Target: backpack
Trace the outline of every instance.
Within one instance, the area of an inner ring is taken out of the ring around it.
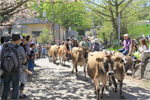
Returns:
[[[5,73],[11,73],[18,72],[20,68],[20,64],[19,55],[17,51],[17,48],[20,46],[16,45],[15,47],[9,47],[7,43],[5,46],[4,44],[4,46],[1,53],[2,53],[1,58],[2,69],[4,72]]]
[[[97,43],[95,43],[94,47],[94,51],[99,51],[100,47],[101,46]]]

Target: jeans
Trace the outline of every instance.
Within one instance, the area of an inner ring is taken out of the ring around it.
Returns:
[[[8,99],[7,98],[8,95],[10,82],[12,82],[12,87],[13,89],[12,94],[12,98],[13,100],[17,100],[18,99],[19,89],[19,81],[20,73],[18,72],[10,74],[5,74],[3,80],[4,78],[4,87],[2,95],[2,100]]]
[[[129,52],[129,50],[121,49],[119,49],[119,52],[122,52],[123,55],[127,55]]]

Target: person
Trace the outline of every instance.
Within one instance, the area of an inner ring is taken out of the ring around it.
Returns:
[[[31,54],[30,45],[29,46],[30,42],[28,37],[26,37],[26,45],[27,55],[27,59],[29,59],[29,55]]]
[[[46,51],[44,45],[42,48],[42,57],[45,58]]]
[[[141,47],[140,45],[139,50],[141,53],[145,51],[145,49],[146,51],[148,47],[147,44],[146,39],[142,38],[141,40],[140,38]]]
[[[26,54],[25,56],[24,50],[22,46],[18,46],[18,45],[20,42],[21,38],[20,34],[14,34],[13,32],[12,36],[12,40],[11,42],[4,45],[2,51],[1,60],[4,61],[2,65],[2,69],[4,72],[3,76],[4,82],[4,87],[2,95],[2,100],[8,99],[7,98],[8,95],[10,82],[12,82],[12,87],[13,89],[12,94],[12,98],[10,99],[16,100],[18,99],[19,89],[19,84],[20,72],[21,60],[20,60],[22,57],[22,62],[24,62],[28,59],[26,59]],[[10,65],[9,63],[7,63],[8,58],[9,59],[10,60],[8,61],[14,62]],[[11,52],[12,55],[8,55],[5,54],[9,54]],[[11,60],[10,58],[10,57],[11,56]],[[6,57],[7,59],[5,59]],[[15,58],[17,59],[14,59]],[[11,68],[8,68],[9,67]]]
[[[133,54],[138,51],[138,46],[139,48],[138,43],[135,39],[132,39],[131,42],[130,46],[129,53],[128,55],[133,57],[133,59],[137,59],[136,58]]]
[[[141,39],[140,41],[141,45],[139,48],[141,52],[140,62],[141,61],[138,65],[145,65],[145,60],[148,58],[150,58],[150,38],[148,39],[149,43],[149,49],[147,50],[148,47],[147,46],[146,40],[145,39]]]
[[[72,48],[72,44],[71,46],[72,42],[70,41],[68,42],[69,52],[71,52]]]
[[[4,35],[2,38],[1,36],[1,40],[0,51],[0,55],[1,57],[1,52],[3,47],[4,39]],[[1,60],[0,63],[0,87],[1,89],[2,82],[1,75],[3,74],[3,70],[1,70]]]
[[[73,39],[72,44],[72,49],[74,47],[78,47],[78,45],[77,40]]]
[[[27,64],[22,64],[20,70],[20,92],[19,97],[20,99],[28,97],[24,94],[23,95],[24,86],[26,85],[27,81],[27,74],[33,75],[32,74],[32,72],[28,70],[28,64],[26,63]],[[23,47],[25,52],[24,52],[26,56],[27,52],[26,47],[25,42],[26,44],[26,39],[23,35],[22,43],[19,45]]]
[[[34,72],[34,55],[32,54],[30,54],[29,57],[30,58],[28,62],[29,71]]]
[[[94,39],[93,47],[93,51],[100,51],[100,43],[98,39]]]
[[[81,47],[86,51],[86,50],[90,50],[91,48],[89,41],[88,43],[88,39],[89,38],[85,37],[83,42],[82,43]],[[87,60],[87,55],[88,57],[87,53],[88,52],[84,52],[84,56]]]
[[[124,34],[124,42],[122,43],[121,41],[122,46],[123,44],[123,49],[118,49],[120,50],[118,51],[123,53],[123,55],[127,55],[129,52],[129,47],[131,43],[130,39],[128,34]]]
[[[41,58],[41,52],[42,48],[40,43],[38,49],[39,58]]]

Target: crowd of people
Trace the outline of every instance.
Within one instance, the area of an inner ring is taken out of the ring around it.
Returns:
[[[137,59],[141,61],[140,62],[138,65],[145,65],[145,60],[148,58],[150,58],[150,37],[148,37],[149,47],[148,47],[146,38],[141,38],[138,44],[138,41],[135,39],[130,40],[132,39],[130,39],[128,34],[126,34],[122,37],[124,37],[124,41],[122,42],[120,41],[123,47],[124,48],[118,50],[124,54],[124,55],[128,55],[133,57],[133,59]]]
[[[12,36],[4,36],[1,38],[0,53],[0,64],[1,62],[0,71],[0,77],[1,75],[0,82],[0,87],[2,87],[2,82],[3,84],[3,88],[2,95],[1,99],[3,100],[7,99],[10,88],[13,88],[12,94],[12,98],[10,99],[16,100],[19,98],[24,98],[28,97],[24,94],[23,93],[24,88],[27,82],[27,77],[29,77],[34,74],[35,74],[34,68],[35,64],[34,62],[36,58],[45,57],[46,53],[45,47],[38,44],[35,40],[30,38],[30,36],[20,36],[20,34],[13,33]],[[38,56],[37,54],[38,52]]]

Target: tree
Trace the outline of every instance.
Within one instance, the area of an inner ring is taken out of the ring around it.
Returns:
[[[87,6],[91,9],[97,14],[102,17],[105,21],[110,21],[112,23],[113,29],[113,31],[115,34],[116,39],[118,36],[118,29],[117,18],[119,15],[120,14],[122,22],[121,20],[121,33],[126,33],[127,31],[127,19],[133,16],[133,15],[138,13],[142,11],[143,9],[142,5],[149,0],[137,0],[139,1],[135,0],[100,0],[100,3],[95,3],[90,0],[85,0],[86,6]]]
[[[42,34],[41,32],[39,37],[37,37],[38,42],[45,43],[46,44],[48,42],[52,42],[52,38],[49,34],[49,33],[48,29],[43,29]]]
[[[77,31],[82,30],[84,31],[85,29],[93,27],[92,26],[92,20],[91,16],[89,12],[84,5],[84,3],[80,1],[76,2],[69,2],[70,0],[64,2],[64,0],[55,0],[55,2],[51,2],[53,3],[47,1],[42,3],[41,2],[40,8],[37,8],[37,4],[35,3],[33,8],[38,10],[38,11],[40,14],[40,16],[38,17],[42,18],[43,12],[44,11],[46,11],[47,17],[50,22],[53,22],[53,8],[54,10],[55,23],[57,23],[67,28],[72,27],[72,29]]]
[[[14,21],[21,17],[23,17],[30,18],[38,15],[35,10],[29,8],[32,6],[33,2],[35,2],[34,0],[1,0],[0,3],[0,23],[1,29],[4,25],[5,26],[13,24]],[[35,1],[37,2],[39,1]]]

